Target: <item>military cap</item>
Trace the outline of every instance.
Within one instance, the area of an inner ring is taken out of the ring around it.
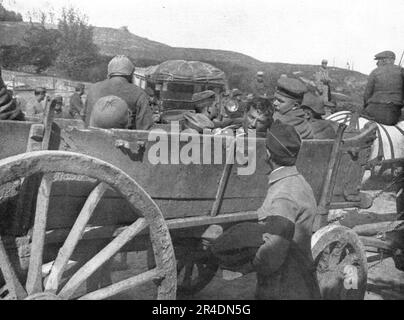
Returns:
[[[301,106],[303,107],[307,107],[314,111],[314,112],[318,114],[323,115],[325,114],[324,105],[323,99],[310,92],[307,92],[304,96]]]
[[[116,96],[105,96],[107,97],[100,98],[95,104],[91,113],[89,126],[102,128],[106,129],[115,128],[126,128],[128,124],[129,120],[129,109],[127,103],[122,99]]]
[[[300,150],[301,144],[301,139],[299,135],[293,126],[283,123],[279,120],[276,120],[272,125],[270,129],[267,134],[266,145],[267,149],[278,159],[285,161],[290,161],[294,163],[297,157]]]
[[[210,90],[205,90],[207,91],[200,92],[193,94],[192,99],[193,102],[199,102],[210,98],[214,98],[216,93],[214,91]]]
[[[376,54],[374,59],[376,60],[385,59],[395,59],[396,57],[394,52],[390,51],[384,51],[382,52],[381,52],[377,54]]]
[[[302,82],[300,80],[286,77],[281,77],[277,82],[276,94],[278,94],[286,97],[289,98],[301,100],[306,92],[308,91],[307,86]]]
[[[198,113],[192,113],[190,112],[184,115],[185,122],[184,123],[185,128],[188,128],[193,129],[199,132],[200,133],[202,133],[204,129],[212,129],[214,128],[214,124],[206,115]]]
[[[235,88],[232,90],[232,96],[234,97],[243,95],[242,94],[242,93],[239,89]]]

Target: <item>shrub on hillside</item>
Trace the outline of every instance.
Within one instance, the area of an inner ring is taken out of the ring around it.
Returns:
[[[22,15],[13,11],[5,9],[5,8],[0,2],[0,21],[4,21],[17,22],[23,21]]]

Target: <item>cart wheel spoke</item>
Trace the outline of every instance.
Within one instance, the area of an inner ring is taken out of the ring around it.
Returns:
[[[9,291],[10,299],[21,299],[26,298],[27,294],[23,287],[18,279],[9,259],[2,240],[0,235],[0,269],[5,280],[8,291]]]
[[[42,292],[42,265],[44,244],[48,209],[49,205],[50,195],[53,178],[53,174],[45,174],[42,179],[38,193],[34,224],[30,258],[29,265],[28,275],[26,284],[26,288],[29,295]]]
[[[81,300],[97,300],[106,299],[128,290],[139,286],[152,281],[158,281],[164,278],[164,274],[156,268],[135,276],[119,282],[85,295],[78,299]]]
[[[83,207],[63,246],[59,251],[58,255],[53,265],[48,279],[45,285],[45,290],[56,292],[59,286],[59,283],[68,262],[77,244],[82,237],[84,230],[94,211],[108,188],[108,185],[104,183],[100,183],[90,194]]]
[[[134,238],[138,234],[147,227],[147,221],[143,218],[139,218],[138,220],[126,229],[121,233],[110,243],[96,255],[91,259],[81,268],[76,272],[68,282],[62,289],[59,294],[62,298],[69,299],[74,293],[81,284],[87,279],[100,267],[117,253],[126,244]]]
[[[187,263],[185,266],[185,269],[183,281],[183,285],[187,287],[191,286],[193,270],[194,269],[194,265],[191,261],[191,263]]]

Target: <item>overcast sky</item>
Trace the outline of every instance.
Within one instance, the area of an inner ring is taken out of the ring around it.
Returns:
[[[346,67],[347,62],[354,64],[354,69],[367,74],[376,66],[373,59],[374,54],[384,50],[391,50],[396,53],[398,62],[404,49],[404,0],[254,0],[64,0],[3,0],[6,7],[24,13],[35,8],[60,10],[63,6],[73,5],[87,15],[91,24],[97,26],[115,27],[128,26],[130,31],[137,35],[173,46],[231,50],[246,54],[263,61],[309,64],[319,64],[322,58],[328,59],[330,66]]]

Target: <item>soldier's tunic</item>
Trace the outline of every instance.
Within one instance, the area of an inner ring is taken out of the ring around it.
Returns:
[[[252,85],[252,91],[253,95],[257,97],[262,96],[268,96],[269,94],[267,85],[263,82],[254,81]]]
[[[397,123],[401,115],[401,109],[403,105],[404,83],[404,69],[393,64],[389,64],[378,67],[371,74],[370,73],[364,96],[365,108],[363,114],[372,120],[387,125],[393,125]]]
[[[315,78],[315,82],[317,87],[321,93],[324,102],[328,102],[330,99],[330,86],[331,78],[330,78],[328,69],[320,67],[320,69],[316,72],[314,76]]]
[[[313,128],[305,117],[305,113],[300,107],[296,106],[295,107],[285,108],[276,111],[273,116],[274,121],[279,120],[284,123],[293,126],[296,130],[302,139],[314,139]]]
[[[85,121],[87,125],[89,124],[91,112],[94,105],[100,98],[108,96],[116,96],[124,100],[127,104],[132,114],[129,129],[146,130],[150,129],[153,124],[153,112],[149,104],[149,99],[146,93],[140,88],[135,85],[130,83],[124,77],[115,77],[99,82],[91,86],[88,92],[86,104]]]
[[[76,92],[70,97],[69,104],[69,113],[71,118],[81,120],[83,115],[84,115],[84,106],[80,95]]]
[[[314,264],[311,251],[311,239],[317,207],[313,192],[310,186],[294,166],[292,167],[280,167],[269,175],[269,186],[266,198],[262,206],[258,211],[259,222],[264,222],[269,218],[276,216],[284,218],[290,221],[294,226],[294,235],[284,261],[281,267],[273,273],[267,275],[257,272],[257,299],[315,299],[319,298],[318,286],[315,277]]]
[[[31,117],[43,117],[44,112],[44,108],[43,104],[34,99],[33,100],[28,102],[26,106],[26,116]]]
[[[313,138],[316,139],[335,139],[336,137],[336,125],[332,121],[320,119],[313,119],[309,122],[313,130]]]

